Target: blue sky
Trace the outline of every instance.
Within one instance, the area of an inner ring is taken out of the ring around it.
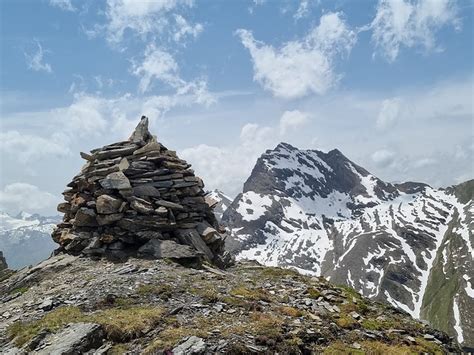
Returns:
[[[52,213],[64,186],[83,164],[77,153],[127,137],[141,114],[149,115],[157,138],[191,162],[210,188],[219,188],[233,196],[237,194],[259,155],[282,140],[302,148],[327,150],[338,148],[350,158],[383,179],[390,181],[419,180],[438,186],[447,186],[473,177],[473,4],[468,1],[440,0],[328,1],[321,0],[275,1],[158,0],[154,1],[5,0],[1,2],[1,157],[0,207],[13,213],[25,208],[31,212]]]

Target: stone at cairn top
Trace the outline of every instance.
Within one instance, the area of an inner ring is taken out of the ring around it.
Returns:
[[[147,142],[153,139],[153,137],[150,133],[148,129],[148,119],[146,116],[142,116],[140,121],[129,139],[131,141],[135,143],[146,142]]]
[[[206,203],[202,180],[196,176],[186,161],[179,159],[175,152],[166,148],[155,139],[148,130],[148,118],[143,116],[129,140],[111,144],[80,155],[87,161],[80,173],[76,175],[63,193],[65,201],[57,206],[59,211],[64,213],[63,222],[58,225],[51,237],[61,246],[56,251],[99,258],[104,256],[119,262],[131,256],[149,258],[170,258],[186,264],[195,265],[205,261],[224,267],[230,261],[228,254],[224,253],[225,230],[219,225],[210,206]]]

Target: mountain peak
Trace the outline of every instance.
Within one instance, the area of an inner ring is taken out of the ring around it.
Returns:
[[[297,148],[288,143],[284,142],[280,142],[275,148],[274,150],[276,151],[283,150],[287,150],[291,151],[293,150],[297,150]]]

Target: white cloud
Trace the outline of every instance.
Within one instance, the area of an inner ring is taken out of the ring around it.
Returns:
[[[158,80],[165,83],[175,90],[175,96],[181,96],[191,95],[194,99],[194,102],[208,106],[216,101],[216,97],[209,92],[207,86],[207,82],[204,78],[199,78],[188,82],[182,79],[179,74],[179,68],[171,54],[159,48],[152,44],[146,47],[143,61],[139,63],[135,62],[132,66],[132,73],[140,78],[139,87],[139,91],[143,93],[150,91],[154,80]]]
[[[211,189],[219,188],[231,195],[235,195],[241,191],[242,183],[249,175],[259,156],[268,148],[273,147],[278,143],[278,136],[275,128],[260,125],[253,123],[247,123],[242,128],[240,132],[239,141],[235,146],[227,146],[219,147],[202,144],[179,151],[179,155],[193,165],[197,175],[203,178],[207,189]]]
[[[296,110],[291,111],[285,111],[280,119],[280,135],[285,135],[288,130],[293,130],[306,124],[309,122],[309,116],[307,113]]]
[[[152,44],[146,47],[143,60],[140,64],[135,63],[132,70],[133,74],[140,77],[139,89],[141,93],[143,93],[149,90],[153,79],[163,81],[172,86],[175,87],[180,85],[180,81],[178,74],[178,66],[171,54],[159,48],[157,48]]]
[[[196,38],[203,30],[203,25],[199,23],[198,23],[194,25],[190,24],[182,15],[175,15],[175,19],[176,25],[177,26],[176,31],[173,36],[174,40],[177,42],[181,42],[181,39],[185,37],[186,36],[190,36],[194,38]]]
[[[433,165],[437,164],[437,160],[433,158],[422,158],[413,162],[414,169],[415,168],[422,168]]]
[[[47,50],[43,51],[43,49],[41,45],[38,41],[36,41],[37,47],[37,51],[31,55],[25,52],[24,54],[28,68],[34,71],[43,71],[48,73],[52,73],[52,68],[50,64],[44,62],[44,58],[43,57],[46,52],[48,52]]]
[[[309,0],[301,0],[301,1],[296,12],[293,17],[294,17],[295,20],[298,20],[307,16],[309,12]]]
[[[460,21],[457,16],[457,9],[455,0],[417,0],[413,1],[401,0],[379,0],[377,7],[375,18],[369,26],[373,31],[372,38],[378,49],[386,58],[389,62],[393,62],[398,56],[402,45],[409,48],[418,47],[422,47],[427,51],[436,50],[440,50],[436,43],[435,33],[444,26],[451,25],[458,29],[460,26]]]
[[[177,35],[176,39],[181,40],[185,34],[192,34],[196,31],[196,36],[202,30],[202,26],[189,24],[181,15],[180,19],[175,18],[175,24],[170,23],[169,17],[180,8],[192,7],[194,3],[192,0],[147,0],[143,1],[125,0],[107,0],[106,16],[108,21],[105,25],[106,38],[111,43],[117,44],[122,41],[127,30],[144,38],[150,35],[155,38],[158,35],[168,34],[172,37],[177,33],[184,32]],[[93,32],[96,34],[100,33],[103,29],[99,27]]]
[[[56,7],[64,11],[69,11],[73,12],[77,10],[76,9],[72,4],[71,0],[49,0],[50,5],[54,7]]]
[[[27,211],[33,213],[47,214],[56,206],[60,198],[48,192],[40,190],[37,186],[26,183],[17,182],[5,186],[3,190],[0,190],[0,206],[8,212],[15,214],[21,211]]]
[[[321,17],[320,24],[307,34],[303,39],[287,42],[280,49],[255,40],[252,33],[247,30],[241,29],[236,32],[243,44],[249,51],[252,58],[254,71],[254,80],[258,82],[267,90],[272,92],[275,96],[290,99],[304,96],[311,93],[323,94],[336,84],[341,77],[334,72],[334,62],[336,55],[345,52],[349,53],[356,41],[356,34],[348,28],[342,17],[342,13],[329,13]]]
[[[70,150],[68,148],[63,136],[57,134],[47,138],[43,138],[39,136],[21,133],[15,130],[10,130],[5,132],[0,132],[0,153],[16,157],[21,163],[27,163],[37,159],[53,155],[58,157],[70,154]]]
[[[394,98],[388,99],[382,101],[380,110],[376,122],[377,128],[381,129],[381,130],[389,128],[395,124],[400,115],[401,107],[401,100],[398,98]]]
[[[384,149],[375,152],[371,155],[371,159],[378,167],[382,168],[386,167],[390,165],[394,162],[395,157],[395,153],[391,151]]]

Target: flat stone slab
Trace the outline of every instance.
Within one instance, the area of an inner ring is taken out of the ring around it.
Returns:
[[[33,353],[44,355],[65,355],[80,354],[93,349],[96,349],[102,345],[104,337],[104,333],[100,325],[92,323],[72,323],[58,333],[47,336],[43,343],[48,345]]]

